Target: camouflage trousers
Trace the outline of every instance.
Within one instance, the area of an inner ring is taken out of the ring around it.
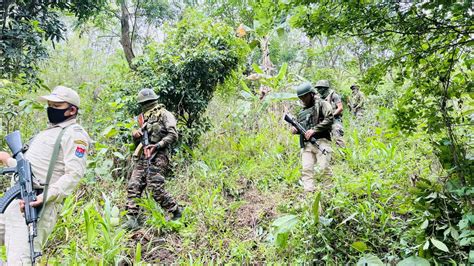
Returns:
[[[150,169],[147,169],[147,160],[141,159],[137,161],[130,178],[127,190],[128,193],[127,198],[127,209],[129,215],[138,215],[140,210],[138,204],[134,201],[142,196],[142,194],[147,186],[153,197],[165,211],[172,212],[178,209],[178,203],[164,189],[165,181],[164,175],[169,169],[169,160],[167,155],[163,154],[157,154],[150,164]]]
[[[363,110],[359,108],[353,112],[353,114],[357,119],[361,119],[363,116]]]
[[[338,147],[345,147],[345,144],[343,138],[344,132],[342,119],[338,118],[339,119],[334,119],[334,124],[333,122],[331,133],[331,137],[335,142]]]

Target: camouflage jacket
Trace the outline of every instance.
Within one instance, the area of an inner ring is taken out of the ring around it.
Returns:
[[[331,105],[327,101],[315,98],[315,104],[311,107],[305,108],[298,113],[297,119],[300,124],[307,130],[312,129],[315,131],[315,138],[325,138],[330,139],[330,133],[334,120],[333,111]]]
[[[158,103],[151,107],[146,111],[141,114],[143,124],[139,126],[148,132],[149,140],[150,144],[158,144],[159,148],[156,152],[164,153],[168,154],[172,144],[176,142],[178,138],[178,134],[176,128],[177,123],[175,118],[172,113],[165,109],[164,105]],[[141,152],[136,150],[134,155],[142,157]],[[141,144],[136,149],[142,149]]]
[[[339,94],[337,94],[334,90],[330,90],[328,95],[325,97],[325,101],[327,101],[331,106],[333,111],[335,111],[337,108],[337,104],[342,103],[342,100]],[[338,119],[342,117],[342,112],[336,116],[334,116],[334,119]]]
[[[364,93],[359,90],[352,92],[352,97],[350,98],[349,107],[352,112],[356,112],[361,109],[363,108],[365,101],[365,97]]]

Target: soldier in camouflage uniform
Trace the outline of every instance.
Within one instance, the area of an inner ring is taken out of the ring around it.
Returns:
[[[351,84],[352,95],[349,102],[349,108],[352,114],[358,118],[362,116],[364,104],[365,102],[365,97],[364,93],[360,90],[359,86],[355,84],[353,84],[352,86]]]
[[[308,131],[304,136],[301,135],[303,142],[301,154],[302,162],[302,180],[303,187],[306,192],[312,192],[316,189],[313,181],[315,164],[317,164],[322,175],[331,175],[331,171],[329,167],[332,152],[330,142],[331,137],[330,133],[333,122],[333,114],[331,106],[327,101],[319,99],[315,94],[310,83],[304,83],[297,87],[297,95],[303,103],[304,107],[299,113],[297,117],[298,122]],[[315,145],[308,141],[311,137],[315,137],[317,140]],[[297,129],[293,127],[290,131],[294,134],[298,134]]]
[[[179,219],[181,216],[181,209],[173,198],[165,191],[164,186],[165,179],[164,176],[169,169],[169,153],[172,144],[177,141],[178,136],[176,128],[176,120],[172,113],[166,110],[165,107],[157,102],[158,97],[152,89],[142,89],[138,95],[138,102],[141,106],[143,111],[138,118],[140,128],[131,132],[136,144],[138,144],[134,154],[135,167],[128,183],[128,188],[127,207],[129,219],[126,225],[127,229],[135,229],[140,226],[141,220],[139,217],[139,207],[135,200],[140,197],[146,186],[150,189],[154,199],[160,204],[163,209],[173,214],[173,219]],[[148,134],[149,145],[145,146],[143,142],[145,133]]]
[[[321,98],[330,103],[332,107],[334,119],[334,122],[332,126],[331,135],[334,140],[339,147],[344,147],[345,145],[343,138],[344,133],[342,120],[342,116],[343,106],[341,98],[334,90],[330,89],[329,80],[319,80],[316,84],[316,88]]]

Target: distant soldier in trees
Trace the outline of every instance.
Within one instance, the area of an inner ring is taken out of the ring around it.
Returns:
[[[297,95],[305,107],[298,113],[297,120],[306,131],[305,135],[300,135],[302,166],[302,176],[301,180],[305,191],[312,192],[316,189],[313,181],[315,164],[317,164],[320,172],[324,175],[330,175],[331,171],[329,166],[332,152],[330,141],[331,138],[330,133],[333,122],[333,114],[331,106],[327,101],[317,98],[310,83],[303,83],[297,87]],[[312,136],[316,139],[316,145],[309,142]],[[290,130],[294,134],[298,134],[298,130],[294,127]]]
[[[315,86],[318,92],[320,97],[331,104],[333,112],[334,119],[334,123],[332,125],[331,135],[334,140],[339,147],[343,147],[345,146],[343,138],[344,133],[342,119],[343,104],[340,95],[335,92],[334,90],[330,89],[329,80],[319,80]]]
[[[169,171],[170,153],[171,145],[179,139],[176,127],[177,122],[173,114],[165,109],[164,105],[158,103],[158,97],[152,89],[145,88],[140,91],[137,99],[142,109],[142,113],[138,116],[138,123],[141,128],[133,130],[132,135],[137,146],[133,156],[135,162],[135,166],[128,184],[128,195],[127,200],[128,220],[125,227],[130,230],[138,229],[143,221],[139,215],[139,207],[135,200],[140,197],[147,185],[151,190],[152,196],[161,206],[164,209],[172,214],[172,219],[179,219],[181,216],[181,209],[176,201],[165,191],[164,184],[165,180],[164,176]]]
[[[359,86],[355,84],[353,84],[352,86],[351,84],[352,95],[349,101],[348,105],[350,110],[352,114],[358,118],[362,117],[365,100],[365,96],[364,93],[360,90]]]

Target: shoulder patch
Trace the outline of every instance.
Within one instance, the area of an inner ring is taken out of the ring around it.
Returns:
[[[85,154],[86,150],[87,149],[77,146],[75,151],[75,155],[79,158],[83,158]]]

